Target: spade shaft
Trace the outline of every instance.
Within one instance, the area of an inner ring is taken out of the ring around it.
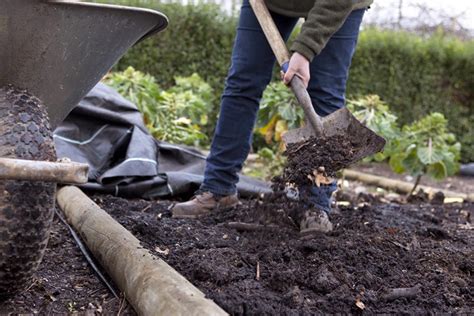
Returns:
[[[250,0],[250,3],[256,16],[281,68],[286,71],[290,57],[289,51],[274,22],[263,0]],[[314,136],[318,137],[323,135],[323,124],[320,116],[315,111],[310,97],[302,80],[298,76],[294,76],[290,83],[291,88],[303,110],[304,111],[307,123],[311,126],[314,131]]]

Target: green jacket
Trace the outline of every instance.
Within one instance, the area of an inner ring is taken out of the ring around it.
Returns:
[[[374,0],[265,0],[269,10],[286,16],[297,17],[302,17],[306,19],[302,26],[301,31],[292,45],[291,51],[295,51],[301,54],[311,61],[315,55],[318,55],[325,46],[330,37],[341,27],[347,17],[353,10],[367,8]]]

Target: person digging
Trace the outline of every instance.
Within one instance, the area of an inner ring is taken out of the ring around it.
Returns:
[[[262,94],[271,80],[275,57],[248,0],[243,0],[232,54],[231,63],[221,101],[220,113],[206,164],[203,183],[190,201],[175,204],[171,209],[173,218],[197,218],[213,212],[225,210],[239,204],[236,186],[238,175],[250,151],[252,135]],[[284,83],[288,85],[295,75],[300,77],[306,86],[316,112],[321,116],[325,116],[345,106],[345,92],[349,69],[356,46],[361,22],[365,11],[373,1],[369,0],[266,0],[266,4],[278,29],[286,42],[301,16],[305,19],[300,32],[291,47],[292,54],[287,71],[282,75]],[[297,188],[308,193],[310,202],[299,221],[301,233],[328,232],[334,228],[328,217],[331,207],[331,198],[337,187],[334,181],[333,183]]]

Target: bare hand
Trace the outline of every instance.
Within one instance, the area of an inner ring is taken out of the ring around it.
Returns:
[[[288,68],[287,72],[283,75],[283,81],[287,86],[296,74],[301,79],[307,89],[310,78],[309,61],[302,55],[295,51],[290,59]]]

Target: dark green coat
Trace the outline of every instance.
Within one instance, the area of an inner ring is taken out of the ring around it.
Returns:
[[[315,55],[319,54],[326,44],[329,39],[342,25],[347,17],[353,10],[367,8],[374,0],[265,0],[269,10],[286,16],[297,17],[302,17],[306,19],[299,34],[291,47],[291,51],[295,51],[301,54],[311,61]]]

